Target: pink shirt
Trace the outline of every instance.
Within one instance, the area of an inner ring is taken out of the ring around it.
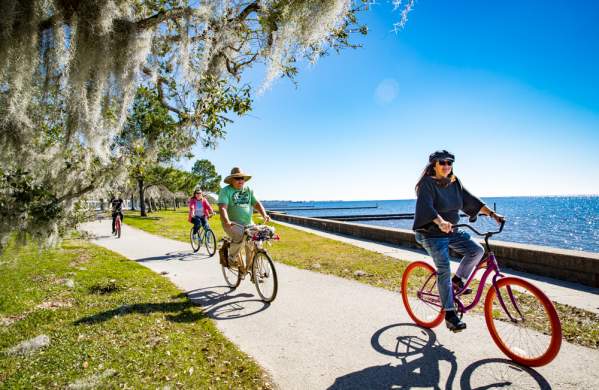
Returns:
[[[189,199],[188,206],[189,206],[188,221],[191,222],[192,218],[193,217],[195,213],[195,209],[197,208],[197,198],[193,197]],[[201,205],[203,209],[204,214],[205,218],[209,213],[213,213],[213,210],[210,205],[206,198],[201,199]]]

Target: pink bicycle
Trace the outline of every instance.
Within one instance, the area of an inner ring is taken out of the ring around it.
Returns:
[[[503,230],[505,221],[496,232],[481,233],[469,225],[461,224],[453,228],[465,227],[484,238],[487,255],[482,259],[462,289],[454,293],[454,300],[457,312],[460,317],[477,306],[484,292],[487,279],[492,275],[491,284],[486,294],[484,309],[486,324],[492,338],[501,351],[517,363],[527,366],[536,367],[546,365],[554,359],[560,350],[562,337],[561,323],[554,305],[541,290],[526,280],[501,274],[497,260],[488,243],[489,238]],[[444,313],[437,287],[437,273],[434,267],[424,262],[418,261],[410,264],[406,269],[402,277],[401,293],[403,302],[408,314],[415,323],[426,328],[438,326],[444,319]],[[469,304],[464,304],[461,299],[463,294],[480,270],[485,270],[478,286],[474,300]]]

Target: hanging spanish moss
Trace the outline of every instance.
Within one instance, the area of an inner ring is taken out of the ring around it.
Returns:
[[[264,87],[280,76],[292,77],[297,71],[297,61],[303,58],[312,62],[329,49],[351,46],[348,39],[351,30],[365,32],[356,28],[356,12],[363,9],[363,2],[348,0],[196,0],[135,1],[119,0],[1,0],[0,5],[0,164],[0,248],[11,232],[15,231],[51,242],[77,220],[74,213],[83,210],[85,195],[105,187],[126,170],[127,162],[111,144],[123,128],[136,90],[141,86],[154,90],[182,133],[181,139],[192,138],[209,147],[225,134],[224,126],[230,121],[224,114],[230,111],[238,115],[250,110],[250,87],[239,85],[243,71],[260,61],[267,66]],[[402,20],[412,8],[412,0],[402,10]]]

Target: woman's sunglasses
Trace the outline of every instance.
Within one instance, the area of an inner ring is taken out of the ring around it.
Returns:
[[[439,165],[444,166],[452,166],[453,162],[452,161],[448,161],[440,160],[438,161]]]

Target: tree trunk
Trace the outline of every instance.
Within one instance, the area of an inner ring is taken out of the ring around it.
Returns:
[[[147,216],[145,204],[144,192],[145,192],[144,186],[143,179],[138,179],[139,198],[140,210],[140,216],[145,217]]]
[[[104,200],[102,197],[100,200],[100,211],[104,211],[105,210],[104,207]]]
[[[135,209],[134,197],[132,193],[130,196],[130,209],[134,211]]]

